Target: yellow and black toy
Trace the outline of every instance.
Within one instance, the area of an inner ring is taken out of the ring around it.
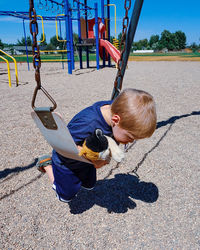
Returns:
[[[101,129],[96,129],[93,134],[86,138],[80,151],[79,155],[82,156],[91,161],[101,160],[105,160],[110,161],[111,156],[115,161],[120,162],[124,157],[124,153],[117,144],[111,137],[104,135]]]

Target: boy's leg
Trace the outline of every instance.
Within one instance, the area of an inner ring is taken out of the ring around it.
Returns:
[[[52,185],[54,182],[54,177],[52,167],[52,165],[47,165],[49,166],[45,166],[44,169],[48,176],[51,182]]]
[[[52,166],[51,156],[47,155],[45,155],[39,158],[37,163],[36,166],[39,171],[43,173],[47,173],[48,176],[52,184],[53,184],[54,180],[54,177],[53,173]]]
[[[94,187],[96,183],[96,169],[93,165],[89,164],[86,163],[82,169],[76,170],[74,171],[78,177],[81,181],[81,187],[88,190],[92,190]]]

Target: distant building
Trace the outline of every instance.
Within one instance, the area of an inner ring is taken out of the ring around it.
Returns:
[[[183,51],[183,52],[188,53],[192,53],[193,52],[192,49],[188,48],[185,48]]]
[[[8,54],[11,55],[12,53],[12,49],[13,51],[12,47],[4,47],[2,50]]]
[[[132,52],[134,53],[154,53],[154,50],[136,50],[134,51]]]
[[[13,52],[15,55],[19,55],[26,54],[26,46],[13,46]],[[32,46],[27,46],[27,48],[28,54],[32,54]]]

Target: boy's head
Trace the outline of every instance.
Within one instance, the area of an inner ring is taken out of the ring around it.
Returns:
[[[148,93],[144,91],[140,90],[132,89],[126,89],[121,92],[119,96],[115,99],[111,106],[111,111],[112,115],[111,122],[114,137],[118,142],[123,143],[133,142],[134,140],[146,138],[152,135],[156,128],[156,121],[157,123],[155,103],[152,96]]]

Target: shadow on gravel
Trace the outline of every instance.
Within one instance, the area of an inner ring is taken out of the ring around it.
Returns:
[[[10,169],[5,169],[2,171],[0,171],[0,179],[2,178],[6,178],[0,182],[1,184],[5,181],[7,181],[11,179],[16,176],[23,171],[27,170],[34,167],[35,166],[38,159],[36,158],[32,163],[27,166],[21,167],[17,167]],[[34,178],[30,180],[26,183],[22,184],[22,185],[15,189],[8,190],[8,192],[1,197],[0,196],[0,200],[4,200],[2,199],[6,198],[22,189],[36,181],[42,177],[44,175],[41,173]]]
[[[92,191],[88,191],[83,189],[79,192],[76,198],[69,203],[70,211],[73,214],[81,214],[95,205],[107,208],[108,213],[124,213],[128,211],[128,209],[133,209],[136,207],[136,203],[132,199],[136,200],[140,200],[147,203],[153,203],[158,199],[159,193],[158,189],[156,185],[150,182],[149,183],[145,182],[139,180],[136,176],[128,174],[117,174],[114,178],[110,179],[106,179],[98,181],[95,187]]]
[[[161,127],[165,126],[169,124],[172,124],[177,120],[187,117],[195,115],[200,115],[200,111],[195,111],[191,112],[191,113],[178,116],[174,116],[168,119],[169,120],[162,121],[157,123],[157,125],[156,129],[160,128]]]
[[[7,168],[2,171],[0,171],[0,179],[4,178],[11,174],[13,175],[11,176],[18,174],[23,171],[25,171],[29,169],[34,167],[35,166],[38,159],[37,158],[33,161],[35,162],[33,162],[27,166],[19,167],[11,168]]]

